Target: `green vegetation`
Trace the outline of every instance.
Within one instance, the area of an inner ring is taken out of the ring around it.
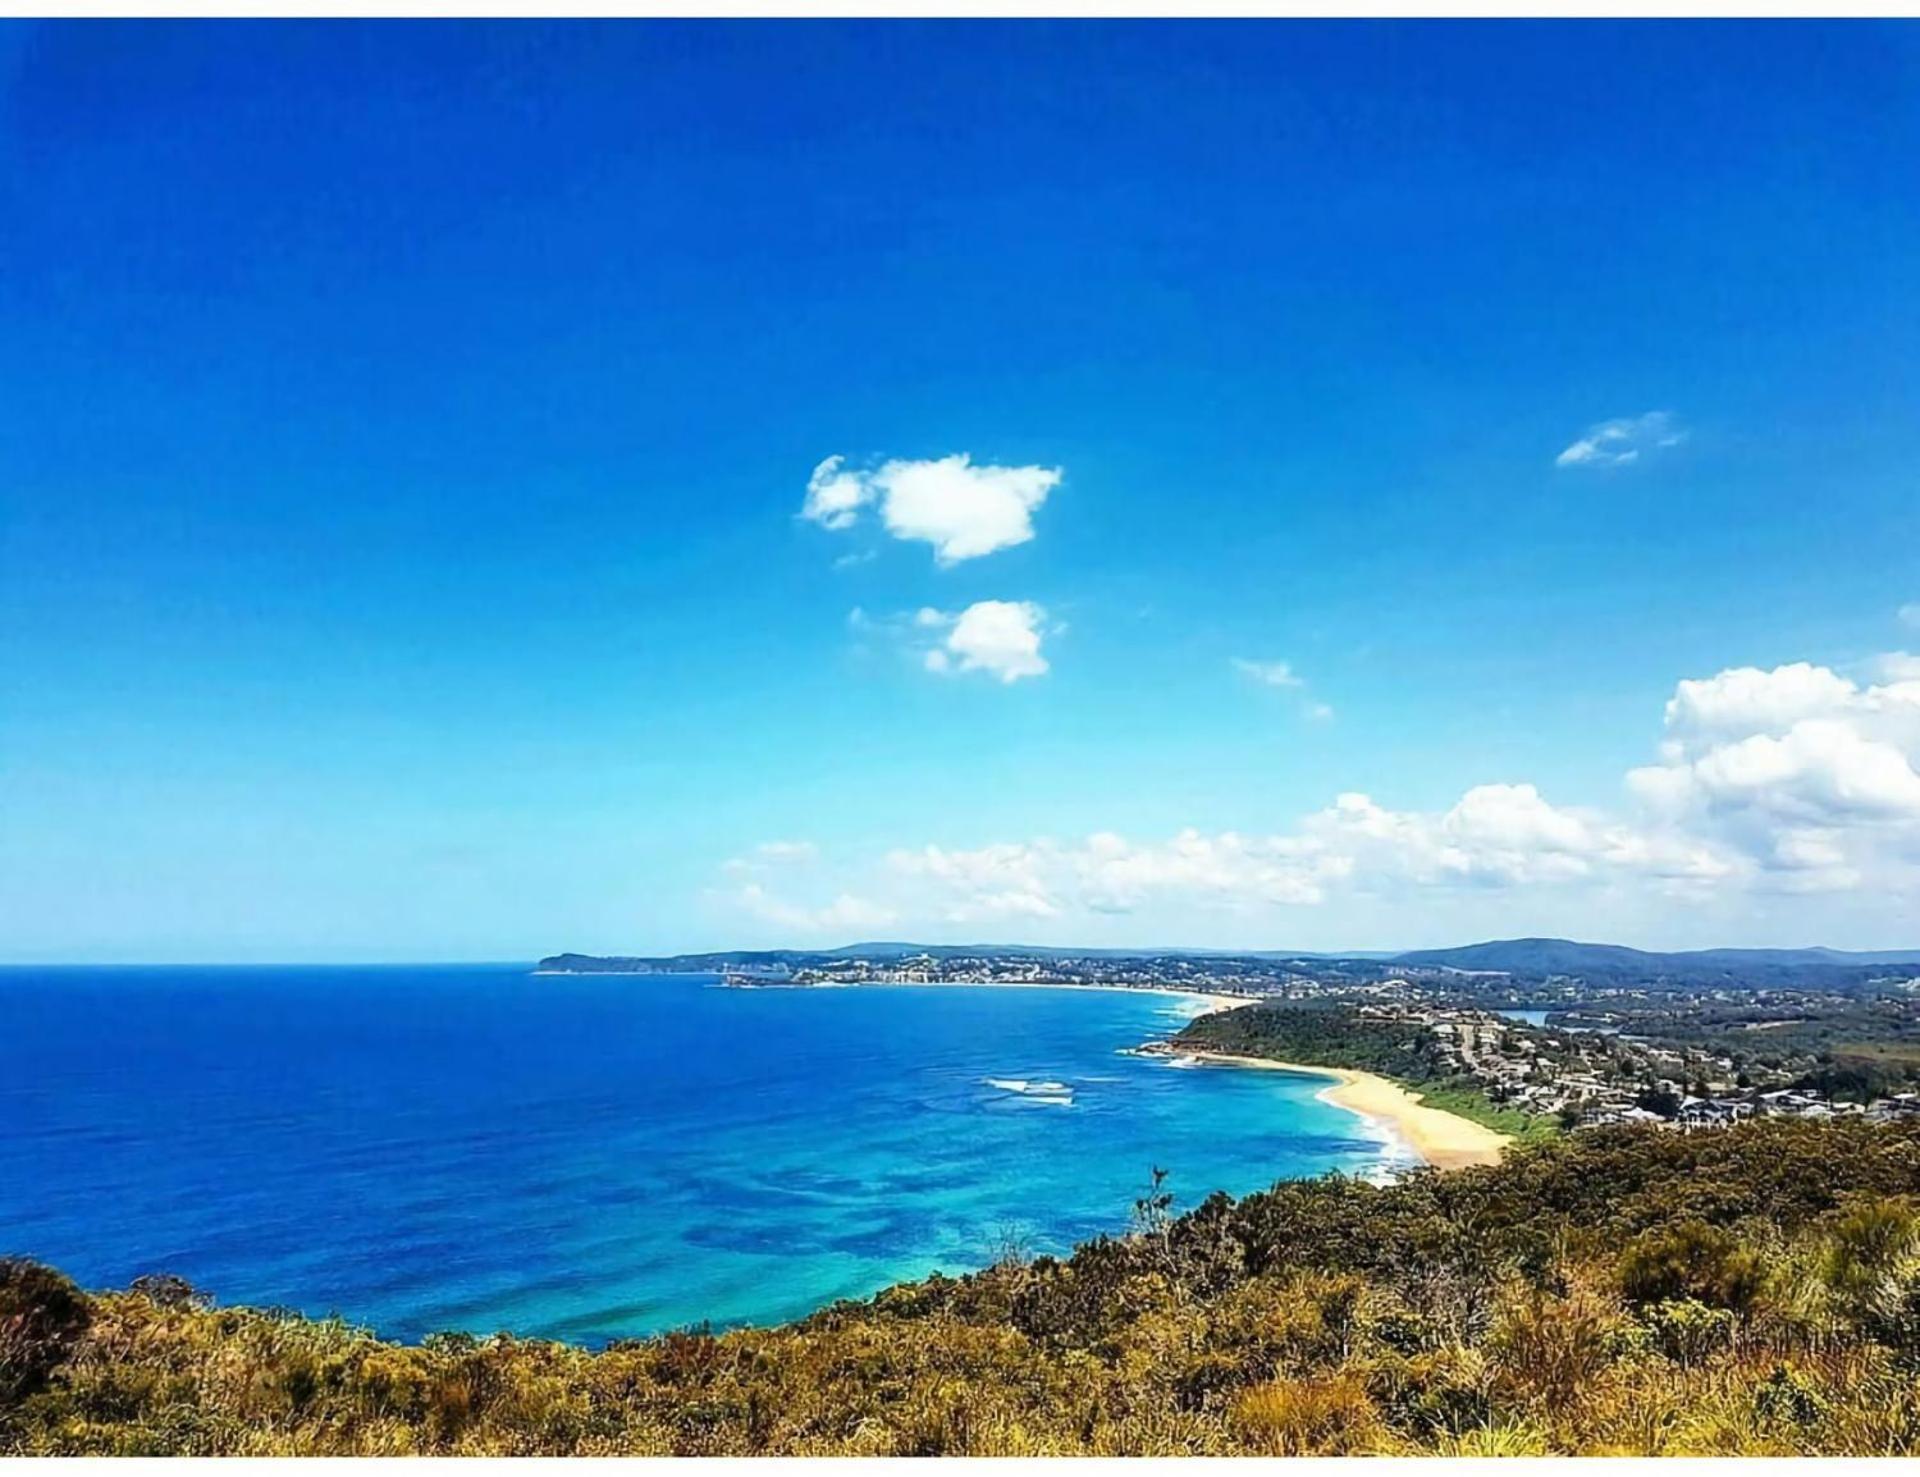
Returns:
[[[1374,1073],[1418,1086],[1454,1075],[1444,1063],[1445,1049],[1438,1035],[1429,1028],[1416,1029],[1364,1015],[1351,1006],[1324,1004],[1300,1005],[1263,1004],[1216,1012],[1193,1019],[1175,1038],[1176,1044],[1222,1053],[1260,1057],[1305,1065],[1348,1068]]]
[[[1494,1103],[1471,1078],[1451,1078],[1419,1083],[1415,1089],[1424,1104],[1486,1126],[1521,1142],[1538,1142],[1555,1138],[1561,1131],[1557,1120]]]
[[[126,1292],[84,1295],[44,1267],[0,1262],[0,1452],[86,1454],[1386,1453],[1913,1454],[1920,1452],[1920,1126],[1768,1120],[1713,1134],[1601,1128],[1514,1150],[1501,1166],[1413,1176],[1389,1188],[1341,1177],[1284,1183],[1235,1203],[1217,1194],[1183,1216],[1168,1214],[1174,1179],[1144,1187],[1132,1235],[1091,1242],[1066,1259],[1014,1259],[967,1278],[931,1278],[776,1329],[679,1333],[593,1351],[545,1341],[442,1335],[401,1347],[339,1322],[212,1305],[176,1279],[145,1279]]]
[[[1616,1007],[1605,1012],[1613,1025],[1646,1043],[1676,1050],[1702,1050],[1723,1056],[1736,1070],[1771,1080],[1785,1080],[1844,1100],[1865,1101],[1920,1086],[1920,1016],[1911,997],[1903,995],[1856,998],[1775,992],[1750,1002],[1696,1001]]]
[[[1368,1017],[1347,1004],[1266,1005],[1217,1012],[1195,1019],[1174,1038],[1177,1045],[1195,1050],[1261,1058],[1288,1063],[1365,1071],[1392,1079],[1417,1091],[1425,1104],[1468,1119],[1527,1143],[1553,1138],[1559,1130],[1556,1120],[1494,1103],[1473,1076],[1462,1073],[1446,1042],[1433,1029]]]

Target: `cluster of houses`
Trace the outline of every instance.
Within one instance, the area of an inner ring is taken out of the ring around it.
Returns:
[[[1681,1097],[1676,1115],[1671,1120],[1638,1107],[1610,1108],[1582,1121],[1597,1122],[1669,1121],[1686,1130],[1722,1128],[1756,1117],[1784,1117],[1810,1119],[1858,1117],[1877,1122],[1920,1116],[1920,1093],[1903,1093],[1879,1099],[1868,1105],[1850,1102],[1835,1102],[1820,1092],[1787,1088],[1705,1098],[1690,1095]],[[1662,1083],[1671,1090],[1676,1084]]]
[[[1585,1122],[1604,1123],[1646,1121],[1670,1122],[1686,1130],[1727,1127],[1755,1117],[1827,1118],[1860,1114],[1864,1111],[1859,1104],[1834,1103],[1823,1094],[1803,1090],[1787,1089],[1705,1097],[1683,1094],[1678,1083],[1663,1081],[1657,1085],[1675,1097],[1679,1107],[1671,1117],[1636,1106],[1609,1106],[1583,1118]]]
[[[790,983],[797,985],[837,985],[882,983],[1009,984],[1085,984],[1146,989],[1190,988],[1215,993],[1253,996],[1276,993],[1273,976],[1239,971],[1214,961],[1023,955],[936,956],[920,954],[891,958],[852,957],[800,967],[791,972]]]
[[[1877,1122],[1920,1114],[1920,1092],[1882,1098],[1870,1105],[1833,1101],[1823,1093],[1786,1086],[1697,1092],[1687,1084],[1723,1083],[1735,1074],[1732,1061],[1707,1050],[1684,1053],[1648,1043],[1595,1034],[1590,1041],[1570,1040],[1567,1032],[1544,1033],[1489,1012],[1430,1004],[1369,1002],[1358,1007],[1359,1014],[1430,1031],[1436,1066],[1477,1079],[1492,1100],[1540,1115],[1560,1115],[1583,1124],[1660,1123],[1690,1130],[1726,1127],[1756,1117],[1826,1118],[1860,1116]],[[1642,1105],[1655,1097],[1667,1113]]]

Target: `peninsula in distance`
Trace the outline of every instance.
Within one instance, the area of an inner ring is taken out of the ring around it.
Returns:
[[[1920,1004],[1920,949],[1853,952],[1828,948],[1723,948],[1663,953],[1550,938],[1528,938],[1389,954],[1086,950],[1036,946],[861,943],[821,951],[755,950],[658,957],[558,954],[540,960],[536,974],[631,975],[713,973],[736,987],[887,985],[1046,986],[1193,991],[1236,1013],[1213,1010],[1150,1049],[1184,1057],[1370,1072],[1418,1089],[1424,1103],[1524,1137],[1547,1128],[1632,1121],[1727,1123],[1770,1113],[1803,1116],[1920,1111]]]

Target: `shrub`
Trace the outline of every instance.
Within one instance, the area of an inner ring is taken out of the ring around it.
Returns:
[[[1874,1200],[1855,1205],[1833,1224],[1819,1267],[1819,1275],[1841,1316],[1869,1337],[1902,1349],[1920,1348],[1920,1218],[1905,1200]]]
[[[1779,1364],[1753,1390],[1751,1399],[1755,1414],[1761,1421],[1798,1427],[1809,1427],[1820,1418],[1827,1403],[1812,1383],[1788,1364]]]
[[[1629,1247],[1619,1263],[1622,1293],[1636,1306],[1689,1299],[1710,1307],[1747,1312],[1765,1284],[1765,1268],[1762,1259],[1727,1230],[1696,1220],[1685,1220],[1672,1227],[1642,1234]]]
[[[1274,1381],[1248,1392],[1234,1404],[1230,1425],[1255,1453],[1276,1456],[1334,1456],[1368,1454],[1382,1446],[1387,1431],[1362,1382],[1353,1374],[1343,1373],[1329,1377]]]
[[[41,1389],[90,1325],[91,1311],[88,1299],[67,1277],[47,1267],[24,1259],[0,1258],[0,1408]]]
[[[1661,1302],[1645,1310],[1643,1315],[1655,1347],[1669,1358],[1686,1365],[1696,1365],[1731,1344],[1735,1323],[1734,1315],[1725,1308],[1712,1307],[1689,1297]]]

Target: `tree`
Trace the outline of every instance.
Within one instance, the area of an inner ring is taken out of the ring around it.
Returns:
[[[1169,1171],[1154,1165],[1150,1170],[1150,1183],[1145,1194],[1133,1202],[1133,1220],[1135,1233],[1143,1239],[1157,1246],[1161,1257],[1171,1271],[1172,1260],[1170,1239],[1173,1220],[1171,1212],[1174,1196],[1163,1188]]]
[[[1677,1117],[1681,1106],[1680,1100],[1670,1087],[1660,1084],[1652,1084],[1642,1090],[1636,1098],[1636,1106],[1670,1120]]]

